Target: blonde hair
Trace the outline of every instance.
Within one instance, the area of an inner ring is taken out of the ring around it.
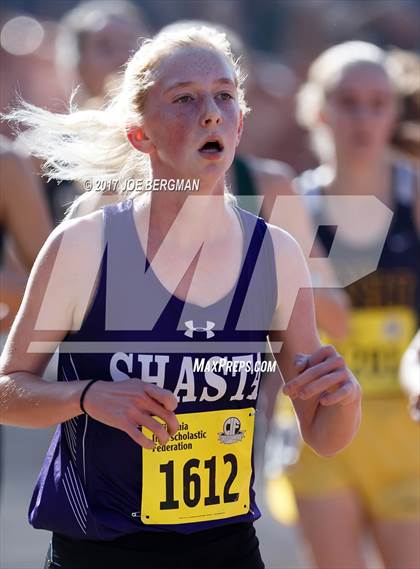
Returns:
[[[361,41],[349,41],[330,47],[318,56],[309,68],[307,80],[298,93],[296,103],[296,114],[298,123],[311,133],[314,150],[320,155],[326,142],[322,126],[318,124],[319,112],[325,101],[326,96],[342,73],[347,69],[360,64],[371,64],[383,69],[393,84],[394,80],[393,68],[389,65],[385,51],[373,44]]]
[[[24,102],[5,117],[27,128],[19,135],[31,154],[44,160],[43,172],[49,179],[64,180],[76,180],[83,183],[95,181],[113,181],[112,187],[121,193],[122,181],[129,179],[144,179],[150,176],[149,156],[134,149],[128,140],[126,131],[128,127],[142,122],[147,94],[156,81],[160,63],[175,51],[187,47],[200,47],[222,53],[231,64],[234,72],[240,108],[245,115],[248,111],[242,85],[244,78],[238,63],[234,58],[225,34],[209,27],[193,27],[189,29],[168,31],[146,40],[128,62],[118,89],[105,107],[100,110],[77,110],[71,99],[68,114],[53,113]],[[73,204],[72,209],[87,198],[83,194]],[[123,193],[120,199],[128,199],[129,194]]]

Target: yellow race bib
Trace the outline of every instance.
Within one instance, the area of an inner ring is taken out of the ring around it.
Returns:
[[[142,492],[141,519],[144,524],[180,524],[222,519],[248,513],[250,508],[250,484],[252,469],[251,464],[255,409],[247,408],[183,414],[177,415],[180,427],[177,433],[171,437],[167,445],[162,445],[154,438],[156,442],[154,449],[143,449],[142,472]],[[143,427],[146,436],[151,437],[152,433]]]
[[[407,307],[395,307],[361,308],[352,310],[350,325],[350,332],[348,338],[342,342],[335,342],[336,348],[345,359],[347,365],[352,371],[361,384],[365,396],[378,396],[395,395],[401,392],[398,379],[400,361],[416,330],[416,318],[413,310]],[[332,341],[324,336],[322,340]]]

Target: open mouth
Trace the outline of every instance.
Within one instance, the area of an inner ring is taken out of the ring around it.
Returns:
[[[215,139],[213,140],[208,140],[199,150],[200,153],[207,154],[215,154],[219,153],[223,151],[223,146],[220,141],[219,141]]]

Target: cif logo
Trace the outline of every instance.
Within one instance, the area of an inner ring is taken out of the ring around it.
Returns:
[[[226,420],[223,426],[223,430],[224,434],[230,436],[238,434],[240,431],[241,424],[239,419],[235,417],[230,417],[230,418]]]
[[[223,425],[223,432],[219,434],[219,441],[225,444],[231,444],[242,440],[246,431],[241,431],[241,424],[240,420],[236,417],[230,417],[226,419]]]
[[[206,333],[206,339],[212,338],[216,334],[212,330],[216,324],[210,321],[206,321],[206,327],[198,326],[194,326],[194,320],[189,320],[184,323],[187,329],[184,333],[184,335],[190,338],[193,338],[195,332]]]

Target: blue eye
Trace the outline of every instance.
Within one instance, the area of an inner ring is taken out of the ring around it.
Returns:
[[[190,101],[193,100],[192,96],[190,95],[184,95],[180,97],[174,100],[176,101],[173,102],[178,103],[185,103]]]
[[[233,97],[230,93],[226,92],[222,92],[224,93],[220,93],[219,96],[221,99],[225,101],[233,99]]]

